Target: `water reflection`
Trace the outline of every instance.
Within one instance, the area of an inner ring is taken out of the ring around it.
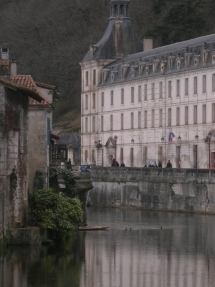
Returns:
[[[214,286],[215,278],[214,272],[215,264],[215,216],[209,216],[173,213],[113,209],[89,208],[87,212],[87,225],[108,225],[111,229],[104,231],[77,232],[73,239],[62,245],[37,248],[19,248],[9,249],[0,259],[0,287],[118,287],[174,287],[186,287],[199,286],[210,287]]]

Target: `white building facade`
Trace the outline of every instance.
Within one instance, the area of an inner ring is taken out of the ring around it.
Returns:
[[[151,164],[155,165],[160,161],[164,167],[169,159],[173,166],[179,168],[215,168],[215,162],[215,34],[202,37],[158,48],[152,49],[150,39],[146,43],[147,49],[141,52],[141,42],[133,33],[129,16],[129,1],[111,0],[111,15],[108,27],[103,37],[96,45],[92,46],[81,63],[82,73],[82,93],[81,97],[82,119],[81,125],[82,133],[82,164],[94,164],[104,166],[110,166],[114,157],[120,163],[124,162],[126,166],[135,167],[142,167]]]

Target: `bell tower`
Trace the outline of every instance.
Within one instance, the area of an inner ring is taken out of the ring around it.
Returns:
[[[110,19],[117,18],[130,18],[129,15],[129,9],[130,1],[115,0],[111,0],[110,7]]]

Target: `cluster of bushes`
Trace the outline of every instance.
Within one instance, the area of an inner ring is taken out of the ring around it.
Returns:
[[[30,215],[31,225],[40,225],[48,229],[54,230],[56,232],[60,234],[64,234],[68,232],[77,228],[81,223],[83,214],[80,201],[76,198],[71,198],[67,196],[61,192],[57,192],[52,189],[46,190],[40,190],[31,194],[29,197]]]

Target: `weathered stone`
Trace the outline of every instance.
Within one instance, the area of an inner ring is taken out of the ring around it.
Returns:
[[[152,169],[148,168],[95,168],[92,169],[92,180],[94,188],[88,192],[87,203],[88,205],[97,206],[112,206],[116,207],[121,206],[129,206],[146,209],[174,211],[208,213],[215,214],[215,172],[211,170],[183,169],[162,169],[156,168]]]

